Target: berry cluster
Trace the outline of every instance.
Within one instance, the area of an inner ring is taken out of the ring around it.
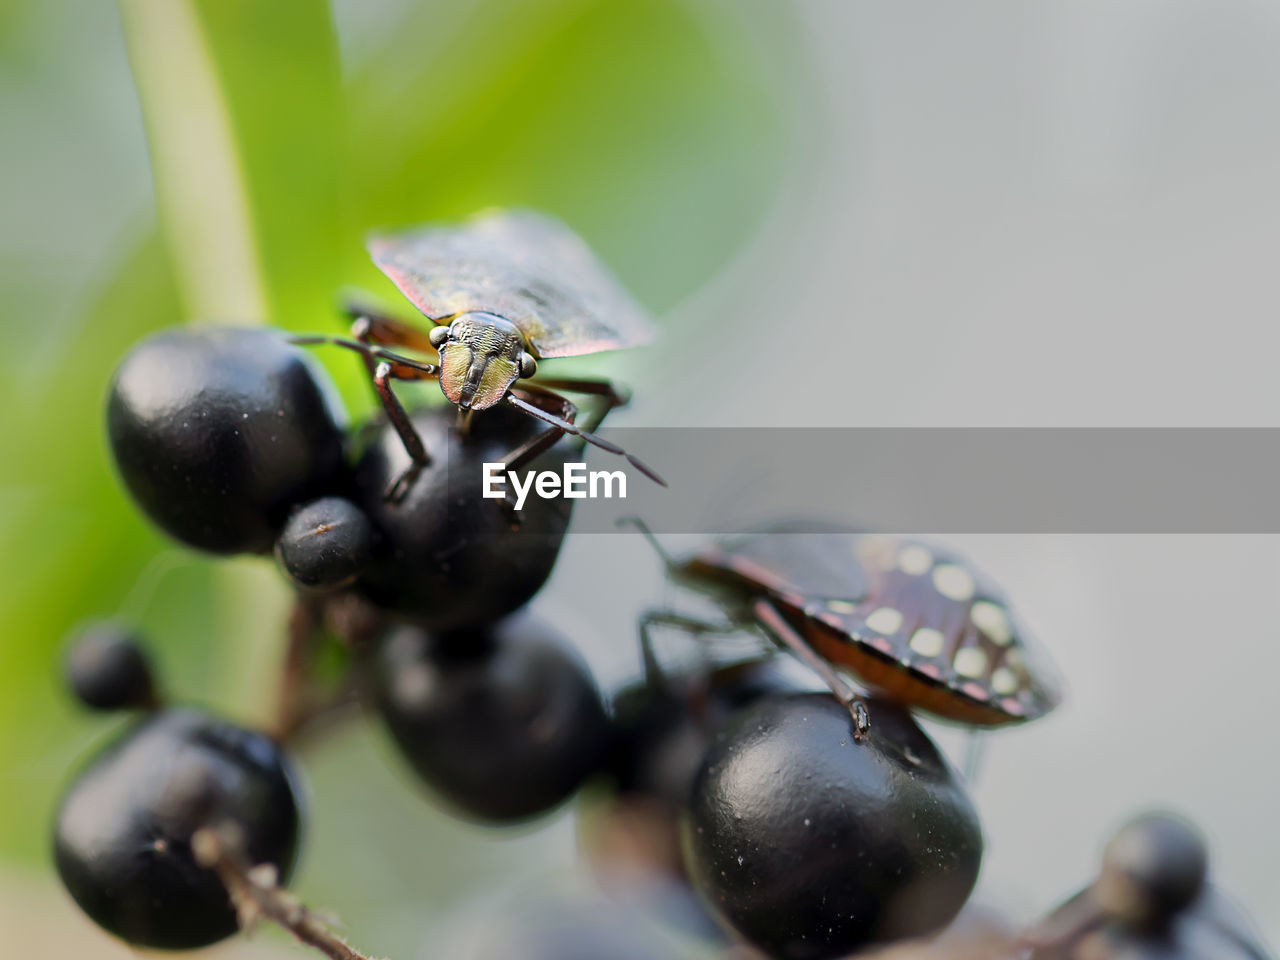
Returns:
[[[71,896],[101,927],[137,946],[176,950],[205,946],[231,935],[247,918],[268,917],[332,958],[363,960],[286,892],[304,825],[297,773],[286,751],[296,736],[356,696],[378,717],[431,798],[459,817],[492,825],[528,821],[582,793],[584,847],[598,866],[634,868],[695,895],[736,945],[782,960],[833,960],[865,948],[930,936],[952,924],[973,891],[983,854],[983,832],[962,780],[914,719],[908,707],[977,727],[1026,722],[1052,710],[1059,695],[999,589],[952,552],[916,540],[782,527],[712,544],[680,563],[664,556],[672,577],[715,594],[725,620],[706,624],[673,611],[650,611],[639,623],[646,677],[606,701],[586,665],[556,629],[522,609],[548,579],[569,525],[571,500],[531,499],[517,521],[509,504],[483,496],[482,464],[502,460],[551,466],[592,442],[658,480],[651,469],[574,422],[576,408],[548,398],[548,382],[596,390],[606,412],[625,397],[599,380],[525,382],[537,367],[527,329],[467,311],[425,338],[394,320],[358,323],[357,334],[441,350],[441,366],[408,359],[362,340],[344,341],[370,365],[386,415],[351,429],[322,368],[279,331],[214,326],[167,331],[142,342],[122,361],[108,396],[108,435],[119,473],[140,509],[174,539],[205,553],[272,555],[296,591],[274,725],[261,733],[168,701],[131,626],[104,622],[81,632],[68,655],[67,680],[78,699],[93,710],[133,712],[133,722],[73,780],[57,813],[56,866]],[[1030,937],[1038,958],[1197,954],[1140,952],[1152,943],[1173,948],[1207,913],[1199,837],[1174,820],[1141,820],[1112,842],[1100,880]],[[542,916],[495,956],[666,956],[620,923]],[[654,653],[650,628],[678,626],[696,637],[758,629],[806,663],[826,688],[817,693],[788,674],[792,659],[762,653],[673,672]],[[405,411],[387,390],[391,379],[440,377],[453,406]],[[346,675],[335,686],[317,667],[327,643],[345,647]],[[860,675],[880,693],[864,696],[851,690],[837,668]],[[1228,937],[1233,922],[1217,918],[1212,929]],[[490,363],[507,379],[486,381]]]
[[[119,366],[108,399],[108,433],[118,470],[129,492],[148,517],[172,537],[196,549],[221,554],[275,552],[284,571],[302,591],[330,591],[353,585],[380,608],[407,614],[435,629],[492,621],[526,603],[549,576],[568,522],[567,501],[531,500],[516,531],[502,502],[482,498],[482,463],[497,460],[540,432],[538,423],[503,407],[479,416],[465,436],[455,429],[452,409],[424,409],[411,419],[433,455],[403,497],[391,502],[384,494],[410,463],[398,433],[388,425],[370,425],[373,436],[363,450],[350,452],[343,411],[323,370],[278,332],[253,328],[207,327],[165,331],[137,345]]]
[[[654,829],[648,865],[690,883],[737,934],[780,957],[836,956],[870,943],[929,933],[947,924],[966,900],[976,878],[983,844],[976,815],[956,775],[902,707],[876,700],[871,735],[859,737],[844,703],[796,685],[768,658],[724,668],[672,674],[653,667],[644,683],[620,692],[609,710],[585,664],[552,627],[518,611],[546,581],[569,521],[569,501],[532,501],[517,527],[504,503],[481,497],[480,465],[530,441],[539,425],[507,407],[472,414],[462,430],[452,408],[426,408],[410,415],[433,457],[394,498],[387,495],[409,464],[399,433],[381,422],[351,432],[321,368],[278,332],[212,327],[166,331],[139,344],[120,365],[108,401],[108,432],[120,475],[141,509],[169,535],[204,552],[273,554],[297,592],[277,725],[266,734],[166,703],[129,628],[105,623],[84,632],[71,652],[67,673],[78,698],[97,710],[134,710],[139,718],[71,784],[57,819],[57,864],[68,890],[91,918],[132,944],[171,949],[202,947],[234,932],[241,899],[269,899],[290,876],[302,824],[296,777],[283,745],[325,707],[307,669],[320,637],[334,634],[353,649],[354,687],[383,720],[407,762],[437,800],[459,816],[489,824],[522,821],[553,809],[591,781],[587,814],[595,857],[608,856],[607,826],[644,822]],[[564,442],[541,456],[565,457]]]
[[[478,417],[467,432],[454,429],[453,410],[423,410],[412,420],[435,454],[393,503],[385,492],[405,467],[406,453],[395,430],[376,422],[352,434],[324,371],[279,332],[252,328],[208,327],[165,331],[142,342],[120,363],[107,402],[108,435],[119,473],[141,510],[174,539],[205,552],[273,554],[298,593],[277,723],[269,733],[250,731],[205,713],[171,705],[162,696],[140,641],[128,626],[106,621],[81,631],[67,658],[67,682],[79,700],[94,710],[134,712],[135,721],[76,777],[56,816],[56,863],[67,889],[91,919],[132,944],[167,949],[197,948],[234,933],[247,898],[269,916],[292,869],[301,833],[298,779],[283,744],[325,706],[309,670],[327,632],[350,643],[370,694],[415,769],[461,812],[497,821],[530,817],[562,802],[599,763],[609,731],[604,705],[585,667],[544,627],[501,619],[533,596],[551,571],[567,524],[568,510],[537,500],[515,526],[504,504],[480,497],[480,465],[533,438],[538,424],[505,408]],[[312,920],[300,926],[290,913],[289,927],[306,941],[325,940]]]

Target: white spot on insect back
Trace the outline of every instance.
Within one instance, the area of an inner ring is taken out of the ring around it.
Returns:
[[[985,675],[988,665],[988,657],[984,650],[978,647],[966,647],[957,651],[953,661],[953,668],[958,675],[977,680]]]
[[[1019,686],[1018,676],[1012,670],[1002,666],[993,672],[991,680],[991,686],[995,693],[1002,695],[1008,695],[1016,692]]]
[[[865,622],[868,628],[885,635],[895,634],[901,627],[903,622],[903,614],[898,610],[891,607],[880,607],[867,616]]]
[[[941,653],[945,644],[945,637],[941,632],[933,628],[921,627],[914,632],[909,642],[910,648],[919,655],[926,657],[936,657]]]
[[[963,567],[953,564],[943,564],[933,568],[932,577],[935,588],[944,596],[950,599],[963,602],[971,599],[976,589],[972,575]]]
[[[1006,646],[1012,641],[1012,629],[1008,618],[1004,609],[997,604],[989,601],[979,601],[974,603],[970,611],[970,618],[972,622],[997,644],[1001,646]]]
[[[845,614],[850,614],[856,612],[856,605],[848,601],[838,600],[831,600],[826,603],[827,608],[833,612]]]
[[[934,559],[932,553],[925,547],[915,544],[911,544],[902,548],[898,555],[897,562],[898,568],[909,575],[922,575],[926,573],[933,567]]]

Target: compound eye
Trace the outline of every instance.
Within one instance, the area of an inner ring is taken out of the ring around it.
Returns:
[[[450,328],[445,325],[440,325],[432,328],[429,332],[429,338],[431,343],[435,348],[439,349],[449,337]]]
[[[522,352],[519,359],[520,365],[520,374],[521,378],[529,378],[535,375],[537,368],[537,361],[529,352]]]

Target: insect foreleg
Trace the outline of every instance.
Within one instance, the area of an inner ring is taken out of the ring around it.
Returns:
[[[639,621],[639,638],[646,682],[665,683],[665,678],[661,663],[654,648],[651,627],[656,626],[675,627],[694,637],[700,638],[710,635],[729,635],[741,631],[741,625],[729,620],[718,622],[701,620],[669,609],[656,609],[644,612]]]
[[[408,357],[360,341],[324,335],[302,335],[289,338],[289,342],[298,345],[332,345],[351,350],[361,355],[371,375],[376,395],[411,459],[412,463],[387,490],[385,497],[392,502],[400,500],[419,473],[430,461],[425,445],[413,425],[407,412],[390,387],[393,380],[420,381],[437,379],[441,373],[438,365]]]
[[[870,719],[865,699],[856,693],[837,673],[828,661],[817,653],[802,636],[794,629],[768,600],[760,599],[753,603],[752,610],[758,622],[773,636],[819,675],[839,701],[849,709],[855,724],[854,735],[857,740],[863,739],[870,727]]]
[[[353,337],[364,343],[400,347],[424,353],[435,353],[436,349],[431,342],[429,332],[412,324],[365,310],[348,308],[353,320],[351,331]],[[445,318],[443,322],[447,323],[449,318]]]
[[[438,369],[430,372],[408,368],[398,368],[389,362],[383,360],[375,367],[373,380],[380,402],[411,460],[411,464],[396,478],[384,495],[387,500],[394,502],[400,501],[421,471],[431,462],[425,446],[403,405],[390,386],[393,379],[414,380],[434,379],[438,374]]]

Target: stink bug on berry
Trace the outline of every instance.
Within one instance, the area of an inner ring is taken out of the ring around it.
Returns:
[[[641,636],[648,652],[648,628],[661,623],[699,634],[735,632],[745,626],[757,626],[815,670],[854,715],[859,736],[869,723],[864,702],[836,672],[847,670],[871,688],[911,708],[977,728],[1025,722],[1047,714],[1059,701],[1056,673],[1013,614],[998,587],[957,554],[917,539],[866,533],[833,532],[830,528],[782,526],[714,541],[681,561],[663,556],[672,579],[713,596],[728,615],[725,624],[705,623],[667,611],[650,611],[641,620]]]
[[[548,424],[550,428],[509,454],[504,461],[507,471],[519,469],[567,433],[627,460],[649,478],[665,486],[660,476],[643,462],[593,433],[611,409],[626,404],[628,395],[607,380],[537,377],[539,360],[588,354],[640,345],[653,338],[651,320],[576,234],[558,220],[528,211],[500,211],[483,214],[459,225],[437,225],[371,238],[368,247],[375,263],[435,327],[429,330],[353,306],[353,339],[318,336],[295,337],[296,344],[335,344],[363,355],[380,401],[414,463],[389,494],[396,500],[430,459],[426,447],[390,386],[394,380],[437,380],[446,398],[458,407],[464,428],[471,413],[505,403]],[[577,406],[558,391],[596,396],[600,407],[581,424],[576,423]],[[390,346],[439,358],[429,362],[391,351]]]

